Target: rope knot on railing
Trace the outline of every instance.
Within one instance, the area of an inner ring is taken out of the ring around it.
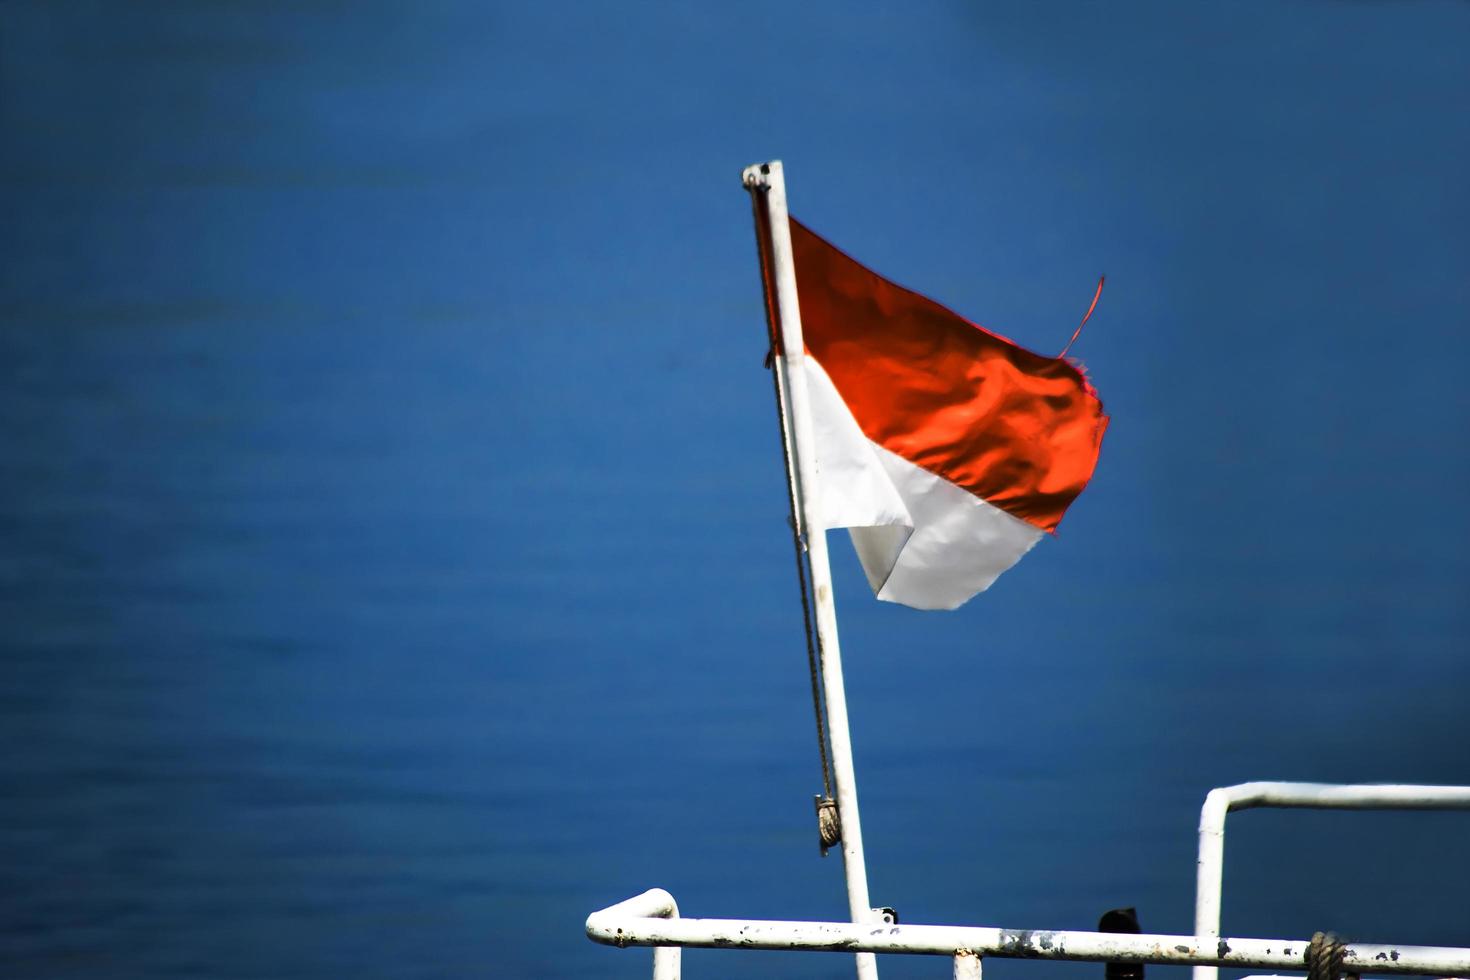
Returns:
[[[1344,968],[1346,947],[1335,934],[1318,931],[1313,936],[1306,949],[1304,957],[1308,973],[1308,980],[1341,980],[1345,974]]]

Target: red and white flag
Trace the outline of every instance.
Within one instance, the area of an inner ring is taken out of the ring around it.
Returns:
[[[790,226],[806,356],[803,360],[816,446],[822,522],[826,528],[847,527],[870,584],[878,598],[924,609],[953,609],[987,587],[1061,521],[1064,511],[1091,478],[1108,419],[1097,395],[1081,371],[1066,359],[1035,354],[868,270],[792,219]]]

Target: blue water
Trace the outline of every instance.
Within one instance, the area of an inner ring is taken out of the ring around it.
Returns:
[[[1135,904],[1148,931],[1190,930],[1197,809],[1209,787],[1255,778],[1470,782],[1470,583],[1467,188],[1470,7],[1460,4],[1049,5],[1010,13],[942,4],[707,7],[71,4],[0,3],[0,973],[17,979],[646,976],[647,953],[596,947],[581,936],[587,912],[658,884],[691,915],[836,919],[844,913],[839,860],[817,857],[810,798],[819,788],[749,221],[739,167],[784,156],[796,213],[859,258],[1033,347],[1060,348],[1104,271],[1110,283],[1079,347],[1113,417],[1097,478],[1053,539],[959,613],[925,614],[872,602],[846,543],[833,548],[873,895],[908,920],[1087,929],[1106,908]],[[1231,818],[1225,896],[1225,932],[1470,945],[1470,815],[1254,813]],[[688,976],[849,976],[848,958],[690,952]],[[993,962],[996,977],[1099,976],[1099,967]],[[898,959],[884,976],[947,976],[944,962]]]

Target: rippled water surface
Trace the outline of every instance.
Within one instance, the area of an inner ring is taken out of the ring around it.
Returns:
[[[970,12],[963,4],[915,8],[334,7],[0,5],[0,938],[0,976],[23,978],[569,977],[647,975],[647,954],[594,947],[581,936],[586,913],[655,884],[671,889],[688,915],[835,919],[844,913],[838,860],[818,858],[810,804],[817,773],[746,202],[735,179],[743,163],[785,155],[798,213],[860,258],[1040,350],[1064,343],[1099,271],[1110,283],[1079,348],[1113,416],[1098,476],[1062,528],[987,594],[955,614],[923,614],[873,603],[845,542],[833,548],[874,899],[911,921],[1087,929],[1106,908],[1135,904],[1148,932],[1190,930],[1197,809],[1209,787],[1255,778],[1470,783],[1466,339],[1465,45],[1470,7],[1324,4]],[[1256,813],[1231,819],[1226,932],[1470,945],[1470,815]],[[691,952],[688,976],[849,976],[848,958]],[[987,963],[987,974],[1099,976],[1100,967]],[[884,976],[945,976],[942,961],[893,960]]]

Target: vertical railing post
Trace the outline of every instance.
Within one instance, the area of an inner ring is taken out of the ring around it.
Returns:
[[[655,947],[653,954],[653,965],[652,976],[653,980],[681,980],[681,957],[682,949],[678,947]]]

